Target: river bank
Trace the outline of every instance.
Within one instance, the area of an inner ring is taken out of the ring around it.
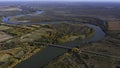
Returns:
[[[44,66],[46,64],[54,59],[60,55],[61,55],[68,51],[68,49],[65,49],[53,47],[46,46],[48,47],[45,48],[41,51],[40,51],[28,59],[16,65],[14,68],[40,68]],[[90,35],[91,36],[93,37],[90,37],[86,39],[85,39],[82,41],[77,40],[70,42],[69,42],[65,44],[63,44],[63,46],[72,47],[81,46],[79,45],[84,45],[86,43],[90,42],[94,42],[104,39],[105,35],[105,34],[99,26],[94,25],[90,24],[87,24],[85,25],[95,30],[94,34]],[[3,22],[6,22],[8,24],[17,24],[20,22],[13,22],[9,21],[9,17],[5,17],[4,19],[3,17]],[[23,22],[22,24],[24,24]],[[28,24],[30,24],[29,22]]]
[[[27,67],[31,68],[35,67],[36,68],[40,68],[44,66],[46,64],[54,59],[58,56],[63,54],[68,51],[69,51],[69,49],[65,49],[53,47],[49,47],[49,46],[45,48],[41,51],[34,55],[29,59],[25,60],[26,61],[22,62],[14,67],[15,68],[19,68],[26,67],[27,68]],[[64,44],[63,46],[72,47],[81,46],[79,45],[84,45],[85,43],[98,41],[104,39],[104,35],[103,32],[100,34],[96,31],[93,37],[92,37],[88,39],[85,40],[87,41],[80,41],[78,40]],[[99,28],[98,27],[97,25],[96,27],[97,29],[95,30],[100,29],[97,31],[103,31]],[[102,35],[103,33],[103,36],[99,37],[99,35]],[[95,26],[94,27],[95,29]]]

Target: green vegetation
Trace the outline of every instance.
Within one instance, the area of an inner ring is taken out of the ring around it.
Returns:
[[[42,45],[38,44],[36,44],[36,42],[40,42],[56,44],[61,44],[71,41],[78,40],[76,39],[82,40],[88,37],[87,35],[91,34],[89,33],[94,33],[94,30],[93,29],[86,26],[82,24],[72,24],[63,23],[59,24],[53,24],[49,25],[51,24],[41,25],[29,25],[23,26],[25,25],[15,26],[13,27],[5,30],[1,30],[4,32],[8,34],[13,36],[14,37],[10,39],[2,42],[3,43],[0,49],[1,50],[6,50],[0,53],[2,54],[4,59],[6,59],[2,65],[0,65],[0,66],[5,67],[3,66],[8,66],[10,68],[23,61],[29,58],[33,55],[39,51],[46,46],[43,47]],[[2,63],[3,62],[1,58],[0,63]],[[90,31],[93,30],[92,32]],[[9,26],[10,28],[10,25]],[[83,36],[85,37],[82,37]],[[2,59],[2,56],[1,57]],[[7,57],[4,57],[5,56]],[[11,60],[8,60],[9,59]]]
[[[78,40],[82,40],[89,37],[88,35],[95,32],[94,31],[93,29],[88,27],[84,25],[76,24],[72,24],[62,23],[60,24],[54,24],[51,26],[49,26],[49,31],[46,31],[46,34],[43,34],[40,39],[35,40],[35,42],[46,42],[44,43],[48,42],[47,43],[57,44],[61,44],[75,40],[80,39]],[[47,27],[48,29],[48,24]]]
[[[34,30],[34,29],[21,28],[10,28],[12,29],[4,30],[5,34],[6,33],[13,36],[21,36],[30,32]]]
[[[0,61],[0,68],[11,68],[15,66],[17,64],[29,58],[33,55],[40,51],[48,45],[41,45],[38,43],[58,44],[63,44],[69,42],[71,42],[77,40],[84,40],[84,39],[92,37],[95,31],[95,30],[84,25],[86,23],[93,24],[99,26],[105,31],[107,32],[107,36],[103,40],[96,42],[86,43],[85,45],[78,47],[82,50],[105,54],[106,55],[110,55],[109,57],[97,55],[92,53],[82,53],[81,55],[81,52],[77,54],[72,52],[68,52],[55,59],[47,65],[46,64],[45,68],[85,68],[85,65],[87,65],[91,68],[102,68],[100,67],[107,68],[115,68],[116,65],[120,65],[120,59],[118,58],[120,55],[120,42],[120,32],[119,27],[120,13],[120,4],[118,3],[67,3],[36,3],[32,2],[29,4],[30,3],[25,3],[21,2],[23,3],[19,3],[19,7],[24,10],[22,11],[12,11],[15,10],[20,10],[17,6],[17,8],[12,6],[8,9],[4,8],[4,10],[0,10]],[[14,25],[6,24],[2,22],[2,17],[5,16],[14,16],[9,21],[20,22],[21,25]],[[15,16],[13,15],[28,14],[32,12],[34,12],[37,10],[43,10],[44,12],[40,15],[36,15]],[[105,26],[104,20],[110,21],[109,24],[109,29],[107,23]],[[12,5],[16,6],[16,3],[11,4],[7,3],[7,5]],[[106,31],[108,27],[109,31]],[[50,23],[51,24],[46,24],[46,23]],[[26,24],[21,24],[24,23]],[[30,25],[25,25],[28,24]],[[110,57],[113,56],[115,57]]]
[[[29,46],[29,45],[25,43],[24,42],[23,47],[19,47],[7,50],[0,52],[1,57],[0,62],[0,63],[4,63],[0,65],[0,68],[2,68],[6,67],[11,68],[15,66],[17,64],[29,58],[33,55],[38,52],[43,48],[45,47],[42,47],[42,46],[38,48],[37,46],[37,48],[33,46]]]
[[[1,25],[0,26],[0,30],[6,30],[12,28],[12,27]]]

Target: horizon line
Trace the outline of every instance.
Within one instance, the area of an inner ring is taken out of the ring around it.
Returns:
[[[57,1],[51,0],[53,1],[41,1],[44,2],[120,2],[120,1],[76,1],[78,0],[74,1]],[[18,0],[21,1],[26,2],[30,1],[35,2],[42,2],[40,1],[36,1],[30,0],[24,1],[26,0]],[[1,0],[3,1],[0,0],[0,2],[7,2],[9,1],[7,0],[6,1],[4,0],[5,1]],[[12,0],[8,2],[13,2],[15,1],[16,3],[16,0]]]

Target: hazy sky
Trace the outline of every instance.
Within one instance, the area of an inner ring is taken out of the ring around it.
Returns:
[[[100,1],[107,2],[105,1],[110,2],[120,2],[120,0],[0,0],[1,1],[97,1],[95,2]]]

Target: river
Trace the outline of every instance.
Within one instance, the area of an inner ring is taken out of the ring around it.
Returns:
[[[41,51],[40,51],[28,59],[16,65],[14,68],[41,68],[42,67],[57,57],[63,54],[69,50],[67,49],[60,48],[48,46],[46,47]],[[77,40],[70,42],[67,43],[62,46],[72,47],[71,48],[78,46],[83,45],[87,42],[87,43],[90,42],[94,42],[102,40],[105,38],[105,34],[103,30],[98,26],[90,24],[85,24],[85,25],[94,29],[95,29],[95,32],[93,36],[82,41]],[[17,23],[18,25],[19,22],[10,22],[9,19],[11,17],[4,17],[3,19],[3,23],[4,22],[8,24],[16,24]],[[40,14],[43,12],[37,12],[39,11],[35,12],[35,14]]]

